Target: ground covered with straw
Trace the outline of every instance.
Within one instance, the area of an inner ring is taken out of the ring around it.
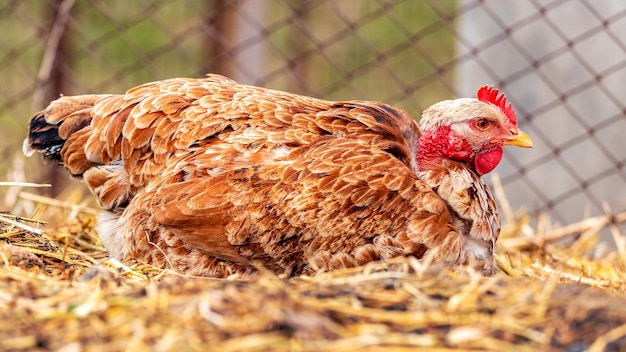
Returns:
[[[127,351],[307,351],[398,350],[453,351],[626,351],[626,257],[623,236],[617,224],[625,220],[626,216],[619,214],[590,218],[569,226],[552,226],[544,217],[531,227],[526,217],[513,214],[504,203],[504,227],[497,253],[500,270],[494,277],[485,277],[467,269],[426,266],[411,258],[400,258],[387,263],[375,263],[362,267],[287,279],[266,272],[248,281],[235,277],[225,280],[185,277],[136,262],[120,262],[109,260],[94,230],[95,210],[21,192],[19,198],[45,210],[38,218],[58,219],[48,223],[5,213],[0,218],[0,350]],[[601,231],[609,233],[615,243],[604,247],[599,241]]]

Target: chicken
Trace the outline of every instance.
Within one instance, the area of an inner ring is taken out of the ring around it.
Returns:
[[[501,160],[503,145],[532,147],[531,139],[518,128],[515,113],[503,94],[488,86],[478,89],[478,99],[465,98],[440,102],[425,110],[418,125],[407,113],[382,103],[365,101],[332,102],[238,83],[214,73],[203,79],[178,78],[143,84],[121,95],[62,96],[32,118],[23,151],[28,155],[38,150],[47,159],[60,162],[74,176],[84,180],[103,210],[96,229],[111,257],[118,259],[133,258],[190,275],[224,277],[233,274],[252,275],[261,267],[290,275],[362,265],[368,262],[409,255],[446,264],[472,265],[486,274],[495,272],[493,253],[500,227],[493,196],[480,177],[494,169]]]

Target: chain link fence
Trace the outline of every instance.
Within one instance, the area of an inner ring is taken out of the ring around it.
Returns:
[[[417,118],[422,110],[438,100],[474,95],[479,85],[493,84],[506,92],[518,112],[520,126],[533,137],[536,147],[532,150],[508,150],[498,170],[513,208],[526,207],[528,212],[545,211],[561,223],[604,212],[607,205],[615,210],[626,205],[625,133],[626,89],[626,3],[621,1],[537,0],[506,2],[495,0],[374,0],[360,1],[304,0],[110,1],[98,0],[84,1],[62,0],[35,1],[1,0],[0,5],[0,96],[1,150],[4,160],[0,167],[10,180],[21,162],[20,149],[30,115],[60,94],[118,93],[143,82],[179,76],[199,77],[210,71],[247,83],[335,100],[362,99],[382,101],[403,108]],[[55,175],[43,175],[37,160],[29,161],[25,177],[30,181],[50,181]]]

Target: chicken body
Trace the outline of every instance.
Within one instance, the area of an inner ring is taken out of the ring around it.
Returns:
[[[32,119],[24,152],[41,151],[45,158],[60,162],[75,176],[83,178],[104,211],[98,219],[98,233],[111,256],[120,259],[132,257],[186,274],[219,277],[235,273],[252,274],[259,265],[278,273],[296,274],[354,266],[402,255],[427,256],[433,260],[447,263],[472,264],[487,274],[494,272],[493,251],[500,227],[492,195],[479,176],[482,158],[473,153],[439,154],[441,125],[447,127],[445,149],[454,143],[451,131],[465,134],[464,127],[454,128],[454,124],[468,116],[460,112],[458,119],[437,105],[426,111],[422,120],[425,134],[409,114],[381,103],[361,101],[333,102],[240,84],[216,74],[203,79],[173,79],[145,84],[120,95],[92,95],[60,97]],[[480,109],[473,114],[484,115],[483,109],[506,123],[507,115],[503,104],[472,99],[466,102]],[[516,128],[508,127],[514,141],[521,138]]]

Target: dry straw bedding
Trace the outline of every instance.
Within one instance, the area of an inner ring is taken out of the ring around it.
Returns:
[[[0,219],[0,350],[121,351],[195,351],[303,351],[316,350],[337,351],[402,350],[447,351],[626,351],[626,267],[622,235],[615,224],[625,220],[623,215],[590,218],[570,226],[554,228],[543,218],[532,230],[524,217],[517,217],[504,206],[506,222],[498,249],[499,273],[493,277],[485,277],[462,268],[453,269],[426,265],[411,258],[400,258],[387,263],[375,263],[362,267],[287,279],[264,272],[254,279],[244,280],[236,277],[226,280],[186,277],[135,262],[120,263],[108,259],[94,231],[95,212],[88,208],[79,209],[22,193],[22,197],[42,203],[64,215],[55,225],[5,214]],[[603,227],[610,230],[617,244],[615,248],[599,255],[598,234]]]

